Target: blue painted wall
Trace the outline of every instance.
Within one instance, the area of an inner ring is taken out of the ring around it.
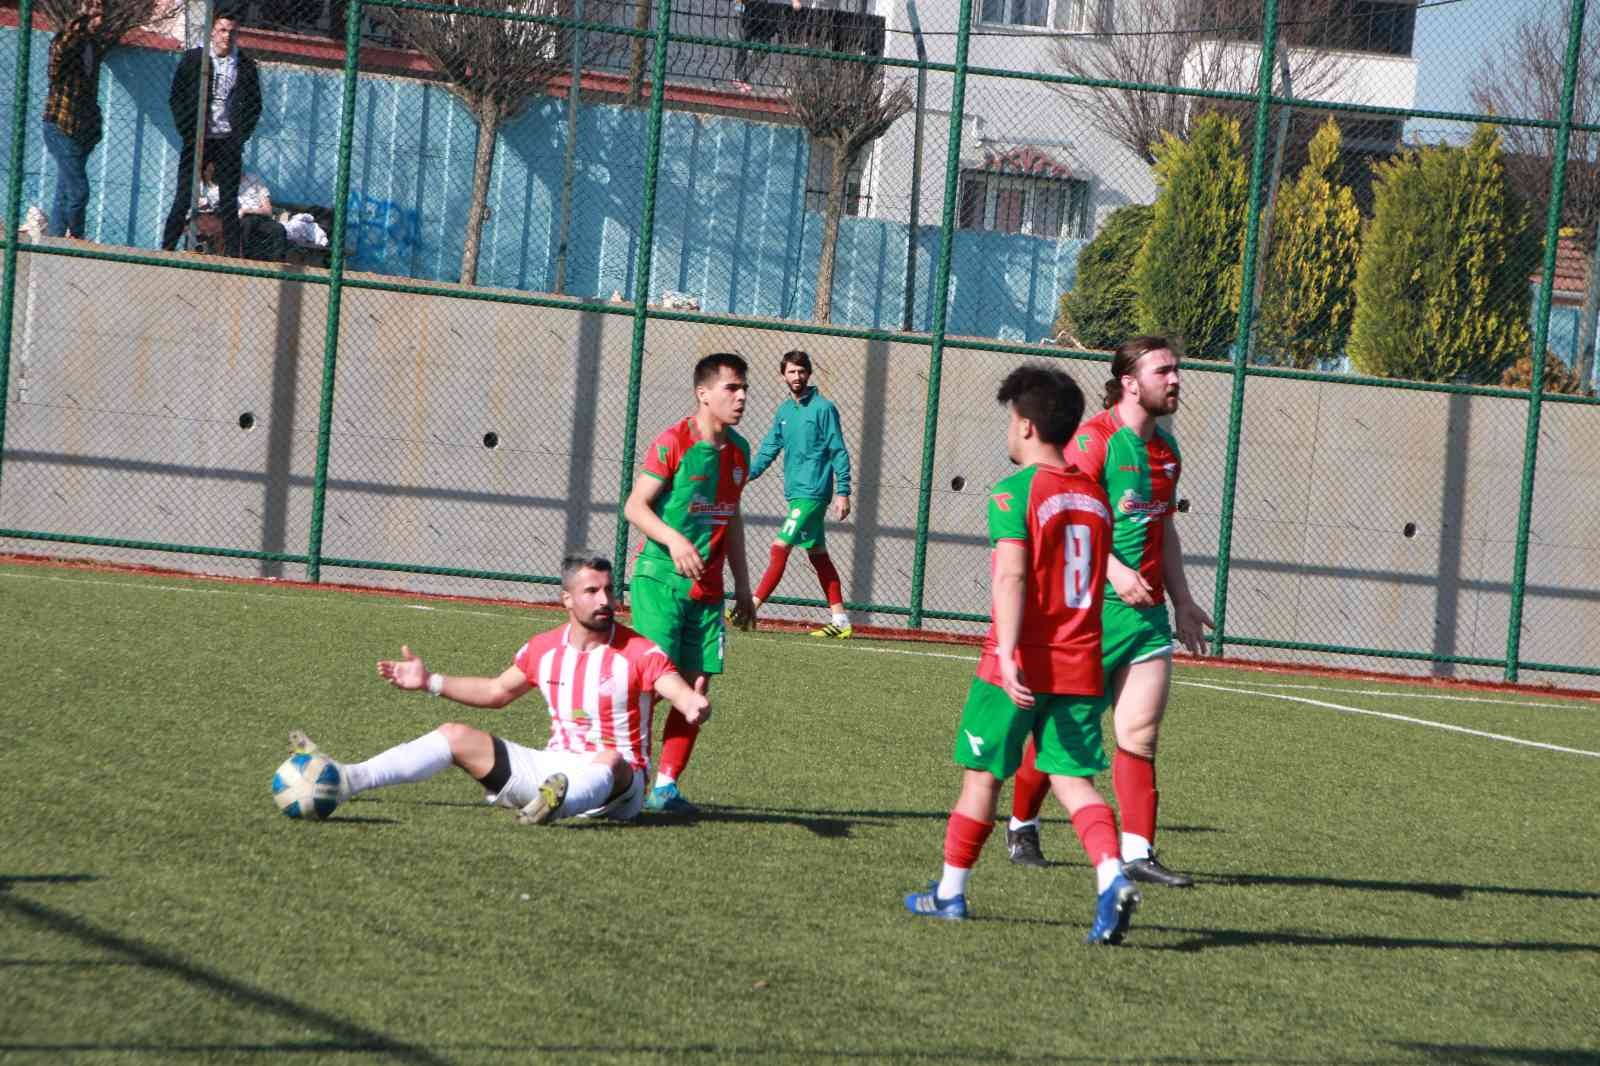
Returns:
[[[810,317],[818,259],[821,216],[804,210],[807,138],[793,127],[670,111],[664,120],[652,289],[696,293],[706,311],[805,319]],[[374,74],[358,81],[347,245],[354,268],[422,279],[458,278],[477,127],[458,100],[438,85]],[[180,146],[165,102],[178,53],[123,47],[107,58],[100,86],[106,136],[90,159],[89,235],[103,243],[155,247],[171,199]],[[564,101],[546,99],[503,128],[498,139],[478,274],[478,283],[534,291],[552,290],[558,249],[560,181],[567,133]],[[580,107],[567,292],[598,297],[631,290],[638,249],[646,114],[606,104]],[[1058,294],[1073,283],[1080,242],[962,231],[954,245],[950,333],[1033,341],[1049,335]],[[328,203],[335,183],[341,81],[339,72],[288,64],[262,64],[263,118],[246,151],[246,167],[263,175],[277,200]],[[899,327],[902,309],[907,227],[879,220],[847,218],[842,221],[836,268],[834,322],[860,326]],[[33,33],[24,201],[48,210],[55,174],[39,135],[50,34]],[[939,230],[926,226],[918,233],[917,329],[927,329]],[[0,33],[0,70],[14,70],[17,35]],[[13,84],[0,78],[0,114],[9,114]]]

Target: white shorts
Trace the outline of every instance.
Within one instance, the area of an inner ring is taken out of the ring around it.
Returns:
[[[561,773],[570,776],[593,760],[593,753],[576,753],[529,748],[501,738],[505,746],[511,772],[504,788],[498,793],[485,793],[485,801],[519,811],[537,796],[540,785],[552,774]],[[575,817],[628,821],[635,819],[643,808],[647,770],[635,767],[630,787],[621,795],[604,805],[581,813]]]

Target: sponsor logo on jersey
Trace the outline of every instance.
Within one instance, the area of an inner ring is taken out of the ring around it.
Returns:
[[[1141,473],[1143,472],[1143,468],[1136,465],[1120,465],[1118,468],[1120,472]]]
[[[1009,501],[1013,498],[1013,494],[1007,492],[997,493],[992,495],[993,500],[998,509],[1004,512],[1010,512]]]
[[[702,515],[725,519],[730,518],[737,513],[737,504],[710,500],[695,499],[690,502],[689,509],[689,515]]]
[[[1166,513],[1168,507],[1164,502],[1145,500],[1139,497],[1133,489],[1128,489],[1118,500],[1117,509],[1120,514],[1127,516],[1142,524]]]
[[[702,482],[710,480],[709,475],[690,475],[689,480],[698,482]]]
[[[1176,476],[1178,468],[1177,463],[1162,463],[1162,469],[1169,478]]]

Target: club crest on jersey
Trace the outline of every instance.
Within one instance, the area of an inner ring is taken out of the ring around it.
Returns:
[[[739,466],[735,466],[732,471],[731,475],[735,485],[741,485],[745,476],[745,471],[743,467]]]
[[[1162,463],[1162,468],[1165,474],[1169,477],[1175,477],[1177,472],[1177,463]]]

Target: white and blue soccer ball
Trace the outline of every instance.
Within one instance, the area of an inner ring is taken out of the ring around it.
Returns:
[[[285,816],[300,819],[327,819],[339,805],[340,770],[333,760],[322,754],[296,753],[283,762],[275,772],[272,781],[272,793],[277,806]]]

